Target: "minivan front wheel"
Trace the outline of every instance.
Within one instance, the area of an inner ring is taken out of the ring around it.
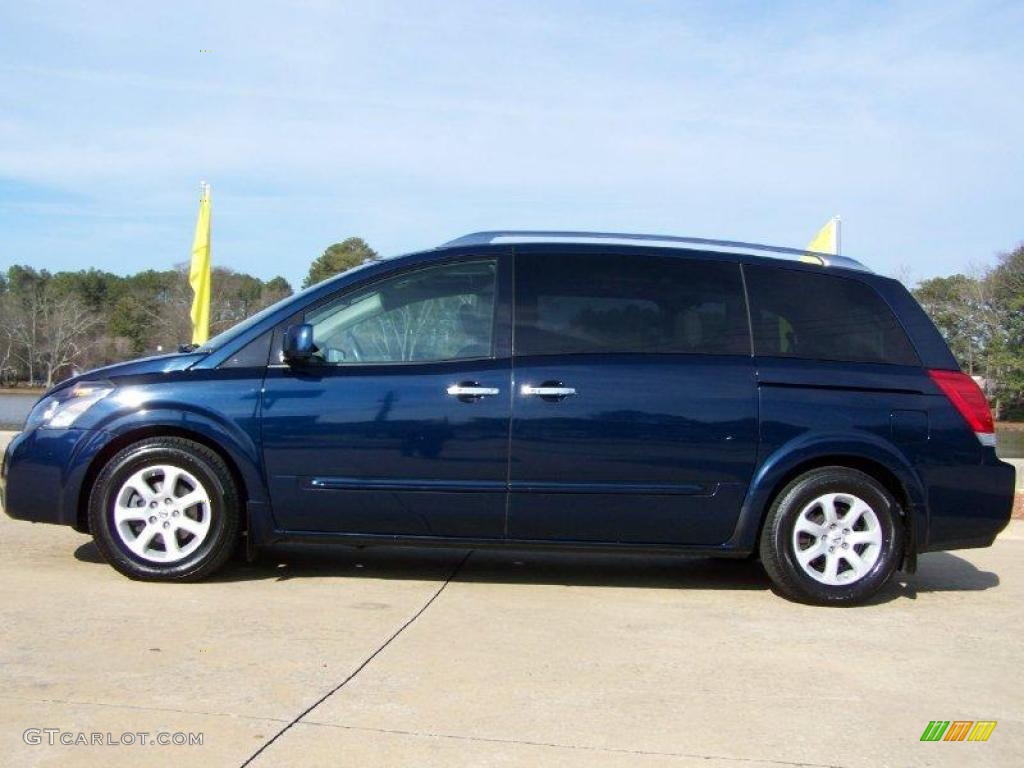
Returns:
[[[863,601],[878,591],[895,571],[902,553],[903,539],[897,502],[885,487],[865,473],[846,467],[823,467],[799,476],[781,491],[771,506],[763,530],[760,545],[761,559],[768,574],[781,593],[793,599],[816,604],[853,604]]]
[[[220,456],[205,446],[182,438],[156,437],[130,445],[112,457],[97,477],[90,496],[90,525],[97,547],[105,559],[119,571],[133,578],[147,580],[190,581],[203,578],[221,566],[233,551],[239,524],[238,495],[231,475]]]

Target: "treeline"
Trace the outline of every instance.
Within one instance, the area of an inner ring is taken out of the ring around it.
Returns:
[[[49,386],[76,371],[138,356],[176,350],[179,344],[191,341],[190,311],[192,296],[188,281],[187,265],[164,271],[149,270],[125,277],[94,269],[54,273],[16,264],[0,277],[0,382],[6,385],[19,383]],[[293,292],[285,278],[277,277],[265,282],[253,276],[224,268],[215,268],[212,275],[211,334],[229,327],[263,307]]]
[[[165,271],[149,270],[125,277],[93,269],[54,273],[16,265],[0,276],[0,384],[51,384],[73,372],[137,356],[173,350],[191,339],[189,313],[192,297],[187,278],[187,264]],[[994,264],[971,275],[961,274],[924,280],[913,291],[946,339],[964,371],[981,378],[997,418],[1024,418],[1024,245],[999,256]],[[262,308],[292,293],[292,288],[282,276],[267,281],[226,268],[214,268],[210,333],[218,333]],[[379,256],[361,238],[350,238],[330,246],[311,263],[303,288]]]
[[[943,334],[964,371],[980,377],[997,419],[1024,419],[1024,244],[1010,252],[999,255],[994,265],[977,270],[976,274],[934,278],[922,281],[913,292]]]
[[[51,385],[75,372],[144,355],[171,352],[191,340],[190,312],[192,296],[186,263],[167,271],[148,270],[126,277],[94,269],[54,272],[18,264],[0,274],[0,385]],[[248,274],[217,266],[212,273],[211,335],[221,332],[268,305],[292,294],[292,286],[281,276],[265,281]],[[304,287],[379,256],[361,238],[350,238],[330,246],[311,263]]]

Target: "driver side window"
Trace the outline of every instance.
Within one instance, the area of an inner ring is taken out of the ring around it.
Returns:
[[[489,357],[493,354],[494,303],[497,268],[494,259],[440,265],[403,273],[345,295],[309,312],[304,320],[313,326],[317,357],[322,363],[332,365],[443,361]]]

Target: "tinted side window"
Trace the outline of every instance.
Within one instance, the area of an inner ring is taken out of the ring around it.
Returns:
[[[667,353],[750,354],[750,342],[740,272],[737,264],[691,260],[668,256],[624,254],[517,253],[516,258],[516,354],[525,355],[588,353]]]
[[[406,272],[342,296],[307,313],[305,321],[313,325],[317,355],[321,362],[334,365],[379,363],[443,361],[492,356],[496,261],[487,260],[447,264]]]
[[[870,286],[849,278],[778,268],[744,267],[751,306],[755,354],[762,355],[827,360],[915,365],[920,361],[888,305]]]

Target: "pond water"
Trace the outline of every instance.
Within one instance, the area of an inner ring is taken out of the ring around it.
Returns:
[[[8,393],[0,392],[0,429],[20,429],[32,407],[39,397],[39,393]]]
[[[1024,429],[1018,429],[1012,430],[1002,429],[997,431],[997,454],[1003,458],[1024,458]]]

